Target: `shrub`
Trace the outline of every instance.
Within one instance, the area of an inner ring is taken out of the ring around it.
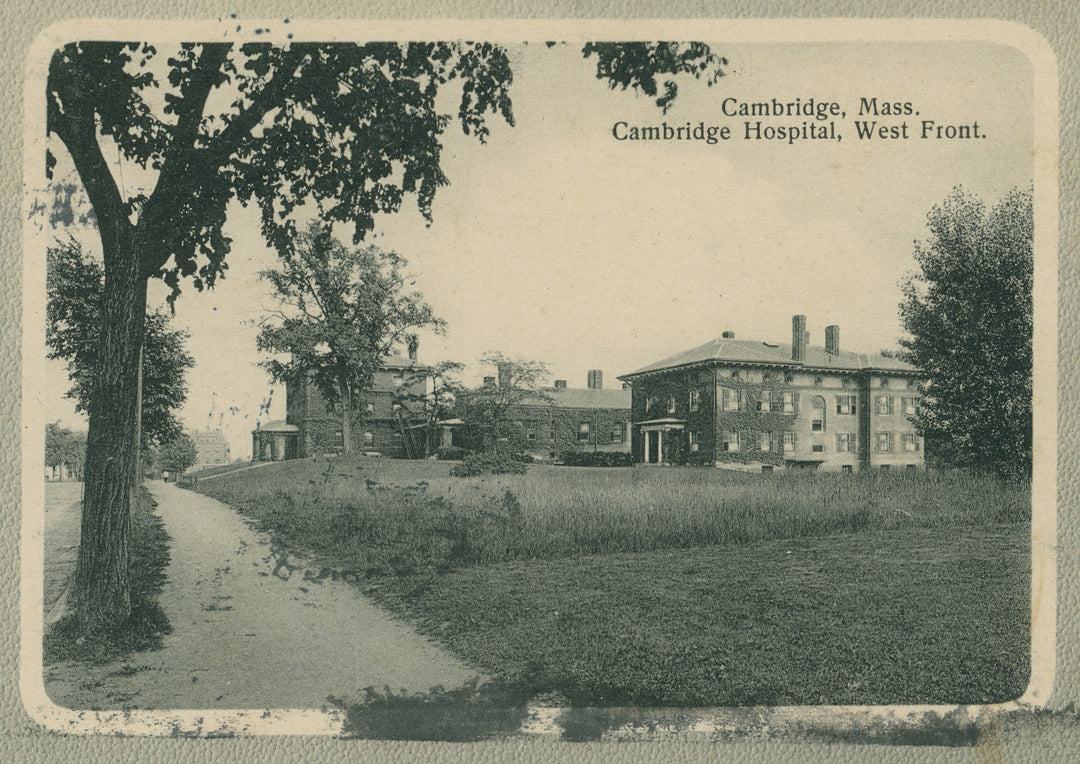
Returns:
[[[526,464],[515,455],[507,452],[497,451],[488,451],[466,455],[459,464],[453,466],[450,471],[450,475],[456,477],[472,477],[487,473],[499,475],[503,474],[522,475],[528,470]]]
[[[453,446],[446,446],[441,448],[437,452],[437,459],[442,460],[452,460],[456,461],[462,459],[466,456],[466,452],[464,448]]]
[[[632,458],[630,453],[624,452],[603,452],[569,451],[562,454],[561,459],[562,464],[566,466],[591,467],[627,467],[632,466]]]

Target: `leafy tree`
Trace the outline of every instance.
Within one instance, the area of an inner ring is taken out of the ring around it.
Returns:
[[[551,397],[543,388],[540,382],[550,374],[545,363],[510,357],[492,350],[481,357],[481,364],[494,369],[497,373],[493,380],[467,392],[462,409],[469,424],[479,427],[485,446],[497,447],[507,438],[506,421],[510,412],[515,406],[527,403],[532,404],[550,401]]]
[[[66,360],[73,385],[66,395],[76,401],[76,412],[89,412],[97,366],[98,338],[102,319],[101,297],[103,286],[103,269],[100,263],[85,255],[79,243],[71,239],[47,250],[47,275],[46,340],[49,358]],[[143,346],[142,411],[141,428],[142,448],[167,442],[183,432],[175,414],[187,397],[186,371],[194,366],[194,360],[185,350],[187,331],[169,329],[170,317],[159,310],[147,313]]]
[[[455,416],[455,404],[463,389],[458,377],[465,365],[452,361],[443,361],[416,371],[407,378],[394,396],[393,403],[402,436],[410,457],[429,457],[440,432],[440,423]],[[422,450],[416,446],[410,433],[414,431],[412,423],[418,420],[423,434]],[[415,392],[420,388],[424,392]]]
[[[85,435],[60,427],[59,422],[55,422],[46,424],[45,453],[45,466],[51,469],[54,477],[64,480],[65,475],[70,475],[76,480],[81,480],[86,443]]]
[[[404,341],[416,341],[409,332],[423,327],[442,331],[445,323],[435,315],[418,291],[408,291],[411,279],[403,270],[407,263],[400,255],[373,246],[348,248],[332,237],[328,227],[313,221],[306,231],[296,236],[279,269],[264,270],[260,276],[269,281],[282,307],[274,315],[276,323],[264,326],[258,337],[258,349],[274,353],[290,353],[290,361],[268,360],[263,365],[277,382],[287,382],[307,375],[341,418],[344,454],[353,452],[352,428],[363,390],[371,388],[375,372],[394,347]]]
[[[178,475],[183,473],[194,465],[197,460],[197,449],[191,437],[186,433],[182,433],[162,446],[157,453],[157,464],[161,470],[166,470],[170,473]]]
[[[1032,345],[1033,223],[1031,191],[1014,190],[988,212],[980,200],[958,188],[939,206],[935,206],[928,215],[929,239],[915,246],[914,255],[920,269],[903,282],[904,299],[900,306],[900,319],[909,336],[900,340],[909,361],[923,370],[928,381],[917,427],[926,440],[928,452],[948,464],[1013,477],[1030,476],[1032,453]]]
[[[184,43],[158,68],[156,48],[148,43],[83,41],[67,44],[51,56],[47,86],[47,132],[57,137],[70,155],[97,219],[105,266],[98,381],[91,399],[81,541],[73,589],[77,615],[83,631],[119,624],[131,613],[128,574],[131,493],[136,470],[136,386],[145,315],[147,279],[160,277],[178,296],[182,278],[190,278],[196,289],[213,286],[224,272],[230,241],[222,232],[230,199],[259,206],[265,240],[284,252],[296,232],[292,212],[310,203],[324,221],[353,223],[355,245],[373,228],[375,214],[398,212],[406,194],[414,195],[421,213],[429,219],[436,188],[449,182],[441,169],[441,138],[453,119],[437,109],[437,97],[450,83],[459,88],[457,119],[465,133],[485,139],[489,114],[513,122],[509,89],[512,76],[508,55],[501,47],[484,42],[286,44]],[[583,52],[597,57],[598,76],[649,94],[658,74],[716,79],[724,62],[703,47],[657,43],[629,57],[618,44],[594,45]],[[157,174],[151,193],[126,196],[103,149],[114,147],[123,158]],[[56,164],[51,152],[45,156],[47,172]],[[156,114],[152,104],[164,102],[164,114]]]

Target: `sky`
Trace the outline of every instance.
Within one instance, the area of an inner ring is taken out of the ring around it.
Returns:
[[[421,335],[420,360],[466,362],[465,382],[476,382],[487,373],[476,361],[488,349],[548,364],[552,377],[584,388],[588,369],[602,369],[606,387],[620,384],[615,377],[733,330],[739,338],[788,342],[792,314],[806,314],[812,344],[823,344],[825,325],[839,324],[842,348],[868,353],[898,346],[900,283],[915,267],[912,243],[926,238],[926,214],[959,184],[992,205],[1013,187],[1028,187],[1033,175],[1032,72],[1025,54],[1006,46],[975,42],[919,43],[735,43],[706,41],[730,63],[715,86],[682,80],[676,104],[664,115],[648,97],[606,88],[577,45],[512,45],[514,128],[495,122],[485,146],[452,127],[445,141],[443,168],[451,183],[437,194],[429,227],[408,198],[400,214],[380,217],[370,241],[407,257],[418,287],[449,327],[445,336]],[[259,232],[257,211],[231,204],[225,233],[233,239],[227,277],[210,293],[187,288],[176,304],[175,324],[190,331],[189,350],[196,360],[181,418],[191,428],[222,427],[235,457],[248,458],[254,424],[284,417],[284,389],[272,389],[254,344],[259,322],[274,303],[258,272],[275,263]],[[829,124],[804,117],[771,118],[724,116],[725,98],[746,102],[836,101],[846,116],[833,120],[842,140],[745,140],[743,122],[760,120],[769,125]],[[876,118],[880,124],[908,124],[908,140],[858,140],[855,129],[861,97],[910,104],[917,115]],[[729,126],[728,141],[618,141],[611,132],[618,121],[630,126]],[[63,395],[68,386],[62,364],[51,363],[41,392],[48,419],[79,429],[86,426]],[[921,139],[920,126],[926,118],[940,125],[978,125],[983,139]],[[153,181],[124,166],[127,191]],[[93,251],[99,251],[94,231],[71,231]],[[166,291],[157,284],[150,302],[162,302]],[[269,398],[269,417],[258,409]]]

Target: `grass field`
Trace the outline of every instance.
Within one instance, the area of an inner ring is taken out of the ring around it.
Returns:
[[[981,703],[1020,696],[1028,678],[1030,496],[1028,488],[955,474],[749,475],[709,469],[567,468],[534,465],[526,476],[451,479],[446,463],[359,459],[292,462],[225,477],[198,487],[252,517],[284,544],[303,551],[330,569],[356,578],[369,593],[484,671],[507,683],[575,705],[727,705],[809,703]]]
[[[130,571],[132,612],[128,619],[113,631],[86,636],[79,630],[75,614],[71,612],[46,629],[43,641],[43,662],[45,666],[62,660],[105,661],[136,652],[159,647],[163,636],[172,633],[168,618],[156,600],[165,580],[165,569],[169,560],[169,537],[160,518],[154,512],[154,501],[145,487],[139,486],[133,494]]]

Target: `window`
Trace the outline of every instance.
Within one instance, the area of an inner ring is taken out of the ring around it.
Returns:
[[[530,441],[535,441],[537,436],[534,428],[528,428],[526,437]]]
[[[767,390],[761,390],[756,405],[756,410],[763,412],[767,412],[771,411],[771,393]]]
[[[888,415],[893,413],[893,400],[891,396],[887,395],[877,395],[875,398],[875,412],[879,415]]]
[[[773,471],[773,465],[762,465],[761,470],[762,474],[771,474]]]
[[[344,442],[343,433],[341,430],[335,432],[335,439],[338,444],[342,444]]]
[[[825,431],[825,399],[821,396],[815,396],[812,400],[812,409],[811,430],[815,432],[820,432]]]
[[[403,372],[400,370],[395,370],[393,373],[394,387],[400,387],[403,383]]]
[[[887,471],[890,469],[890,465],[886,464],[884,464],[879,466],[880,471]]]
[[[739,451],[739,436],[738,432],[725,432],[721,444],[721,451],[735,452]]]
[[[373,432],[369,431],[365,431],[362,437],[363,445],[368,446],[372,446],[374,443],[374,437]]]
[[[556,433],[554,423],[549,428],[549,441],[554,442],[556,438]]]
[[[824,444],[814,444],[812,447],[812,451],[816,453],[820,453],[824,452]]]
[[[918,465],[914,464],[910,464],[906,465],[906,470],[909,471],[917,471],[918,469]]]
[[[919,450],[919,444],[917,436],[915,433],[902,433],[902,447],[905,452],[915,452]]]
[[[697,434],[693,431],[689,431],[688,436],[689,448],[691,452],[695,452],[699,450],[699,443]]]
[[[836,398],[836,414],[853,415],[857,414],[857,395],[838,395]]]
[[[730,388],[722,388],[722,409],[725,411],[739,411],[739,396],[738,391]]]
[[[670,414],[674,414],[676,409],[676,403],[674,395],[669,395],[667,401],[667,412]]]
[[[657,403],[657,399],[655,395],[649,395],[646,400],[646,405],[647,411],[651,411],[656,407]]]
[[[855,433],[837,433],[837,452],[854,452],[856,449],[856,437]]]
[[[784,392],[782,395],[782,410],[784,414],[795,414],[795,394],[791,392]]]
[[[771,449],[771,433],[765,432],[761,432],[759,439],[759,449],[763,452],[769,452]]]
[[[590,433],[590,424],[587,422],[583,422],[579,424],[578,436],[578,440],[582,442],[588,441]]]
[[[911,396],[905,396],[901,398],[901,403],[902,413],[906,416],[915,416],[918,412],[918,398]]]
[[[795,449],[795,441],[794,432],[783,432],[783,451],[786,453],[792,453]]]
[[[892,451],[892,434],[887,432],[879,432],[876,436],[876,450],[879,452],[888,452]]]
[[[700,391],[696,390],[691,390],[689,393],[689,410],[692,412],[697,412],[700,407]]]
[[[624,426],[622,422],[615,422],[612,428],[611,435],[611,440],[614,442],[622,442],[624,439]]]
[[[853,466],[851,465],[842,465],[841,468],[842,473],[852,473],[853,471]]]

